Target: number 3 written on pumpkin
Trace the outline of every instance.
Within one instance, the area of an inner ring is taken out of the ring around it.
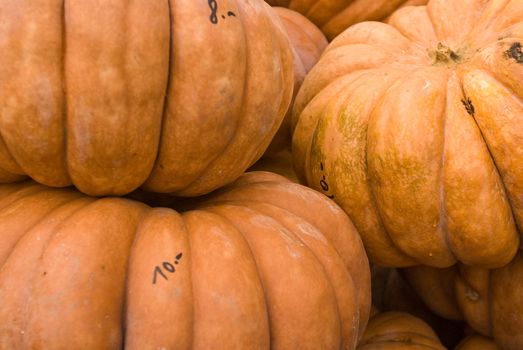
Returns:
[[[175,265],[178,265],[183,255],[182,253],[179,253],[175,258],[174,264],[171,264],[171,263],[167,261],[163,262],[161,266],[158,265],[154,267],[152,284],[156,284],[158,276],[159,275],[165,279],[165,280],[169,280],[167,276],[164,272],[164,270],[169,273],[175,273],[176,271]]]
[[[212,24],[217,24],[218,22],[218,14],[217,16],[218,8],[218,4],[216,0],[208,0],[208,4],[210,8],[211,12],[209,19]],[[235,13],[231,11],[228,11],[227,14],[228,17],[236,17]],[[225,15],[221,15],[222,19],[225,19],[226,17]]]

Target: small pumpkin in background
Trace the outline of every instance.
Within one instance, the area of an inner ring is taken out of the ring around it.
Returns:
[[[266,171],[275,173],[281,175],[294,182],[299,183],[299,181],[294,171],[292,163],[292,155],[289,150],[284,150],[281,151],[274,154],[266,154],[257,162],[253,166],[248,169],[248,171]]]
[[[47,186],[62,187],[73,184],[83,192],[94,196],[127,194],[142,185],[147,190],[186,196],[195,196],[207,193],[236,179],[263,154],[277,131],[289,107],[293,92],[293,49],[277,14],[262,0],[243,1],[237,0],[211,1],[178,0],[174,1],[61,1],[55,0],[43,2],[1,0],[2,25],[0,31],[0,94],[0,182],[17,181],[27,176]]]
[[[430,309],[437,314],[447,318],[463,318],[475,332],[493,339],[500,348],[506,350],[518,350],[523,348],[523,302],[521,296],[523,292],[523,255],[519,253],[510,263],[503,267],[491,270],[472,267],[459,264],[452,268],[442,269],[420,266],[405,269],[404,274],[421,298]]]
[[[454,350],[501,350],[491,339],[484,337],[480,335],[472,335],[465,338]]]
[[[372,305],[380,312],[400,312],[407,313],[424,321],[433,329],[443,344],[451,350],[464,338],[466,325],[462,320],[450,320],[437,315],[428,307],[403,275],[402,271],[397,269],[388,269],[375,266],[371,266]]]
[[[366,326],[370,307],[370,280],[368,262],[357,232],[344,212],[321,194],[274,174],[260,172],[245,174],[231,185],[203,199],[191,210],[180,212],[166,208],[152,208],[140,202],[123,198],[94,199],[71,189],[50,189],[32,182],[0,185],[0,328],[0,349],[62,348],[73,349],[266,349],[270,348],[293,349],[353,349]]]
[[[279,17],[292,44],[294,63],[294,99],[306,75],[317,62],[328,43],[325,37],[317,27],[305,17],[299,13],[282,7],[274,7],[273,10]],[[291,132],[291,122],[292,108],[289,108],[285,117],[279,129],[264,155],[274,155],[283,150],[290,150],[292,137]]]
[[[371,318],[363,336],[358,345],[357,350],[398,350],[413,349],[420,350],[424,349],[429,350],[446,350],[435,333],[429,325],[422,320],[407,313],[399,312],[387,312],[375,315]]]
[[[306,16],[319,27],[325,34],[329,40],[333,39],[344,30],[354,24],[365,21],[381,21],[386,20],[396,9],[406,6],[425,5],[429,0],[333,0],[328,2],[320,0],[265,0],[270,4],[274,6],[283,6],[299,12]]]
[[[459,262],[472,266],[494,268],[507,264],[518,251],[523,220],[523,102],[523,3],[519,0],[488,1],[480,0],[432,0],[425,6],[405,7],[395,12],[387,23],[365,22],[354,25],[338,36],[327,48],[304,82],[297,96],[293,112],[293,154],[295,170],[301,181],[331,197],[347,212],[359,230],[371,261],[385,267],[403,267],[421,264],[444,268]]]

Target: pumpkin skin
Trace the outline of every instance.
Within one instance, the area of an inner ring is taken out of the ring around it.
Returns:
[[[359,350],[396,350],[413,349],[420,350],[424,349],[429,350],[444,350],[446,349],[440,342],[437,336],[430,326],[422,320],[407,313],[399,312],[386,312],[373,316],[370,320],[367,328],[357,348]]]
[[[274,7],[273,10],[279,17],[291,42],[293,50],[294,66],[294,90],[293,99],[294,99],[306,75],[317,62],[328,43],[322,32],[311,22],[308,19],[297,12],[281,7]],[[291,130],[292,109],[289,108],[283,122],[264,155],[272,156],[283,150],[290,150],[292,137]]]
[[[140,202],[122,198],[93,199],[71,189],[50,189],[32,182],[0,186],[0,344],[1,349],[121,349],[266,349],[270,347],[280,349],[353,349],[366,324],[370,307],[370,280],[368,263],[360,238],[345,213],[321,194],[274,174],[260,172],[243,175],[233,184],[207,198],[194,209],[182,213],[166,208],[152,208]]]
[[[418,294],[429,307],[436,313],[444,317],[463,318],[472,329],[480,334],[494,339],[495,343],[503,350],[517,350],[523,348],[523,335],[521,331],[523,327],[523,304],[521,297],[523,290],[523,256],[519,252],[514,260],[504,267],[491,270],[471,267],[460,264],[448,269],[439,269],[421,266],[404,269],[405,275]],[[449,313],[449,309],[454,309],[453,313]]]
[[[21,1],[1,0],[0,52],[4,52],[0,62],[0,182],[15,181],[26,175],[45,185],[59,187],[73,184],[83,192],[94,196],[126,194],[143,185],[147,190],[187,196],[194,196],[209,192],[237,178],[262,155],[282,122],[293,94],[293,62],[291,45],[276,14],[262,0],[240,1],[236,0],[126,1]]]
[[[293,155],[296,172],[300,180],[330,196],[348,213],[361,234],[370,260],[381,266],[400,267],[422,264],[444,268],[459,261],[468,265],[489,268],[500,267],[509,262],[517,252],[523,220],[523,149],[520,145],[523,138],[523,62],[521,47],[523,35],[523,3],[518,0],[432,0],[426,6],[400,8],[390,19],[389,23],[367,22],[352,26],[334,40],[308,75],[297,96],[293,114]]]
[[[394,311],[407,313],[424,321],[434,330],[443,344],[451,350],[465,337],[465,328],[466,324],[460,320],[449,320],[435,314],[424,302],[419,296],[403,275],[401,270],[395,269],[386,269],[372,266],[371,273],[372,305],[380,312]]]
[[[314,23],[321,28],[330,41],[344,30],[354,24],[364,21],[380,21],[384,20],[396,10],[404,6],[425,5],[428,0],[334,0],[329,2],[318,0],[314,1],[306,0],[265,0],[270,4],[274,6],[284,6],[301,13],[308,17]]]
[[[473,335],[464,339],[454,350],[501,350],[491,339],[478,335]]]

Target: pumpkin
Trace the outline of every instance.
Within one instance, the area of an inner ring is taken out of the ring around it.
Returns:
[[[427,6],[407,7],[394,12],[388,23],[366,22],[354,25],[338,36],[328,47],[301,87],[293,111],[293,150],[294,164],[299,179],[331,197],[347,212],[359,230],[371,261],[386,267],[402,267],[420,264],[444,268],[459,261],[472,266],[491,268],[503,266],[511,260],[518,250],[523,222],[523,66],[523,3],[519,0],[431,0]]]
[[[209,192],[237,178],[264,153],[286,114],[293,92],[293,57],[289,40],[277,15],[261,0],[241,1],[235,0],[123,1],[0,0],[0,52],[0,182],[12,182],[28,176],[45,185],[61,187],[73,184],[83,192],[94,196],[126,194],[143,185],[147,190],[187,196],[194,196]]]
[[[437,315],[428,308],[423,301],[403,275],[402,271],[397,269],[388,269],[372,266],[371,271],[371,276],[372,304],[381,312],[397,311],[407,313],[424,321],[434,330],[443,344],[451,349],[464,338],[465,323],[460,320],[449,320]]]
[[[283,176],[295,182],[299,182],[294,171],[292,164],[292,156],[289,150],[283,150],[279,152],[274,154],[268,154],[263,157],[251,167],[247,170],[252,171],[266,171],[275,173]]]
[[[424,349],[429,350],[446,350],[431,327],[422,320],[407,313],[399,312],[387,312],[373,316],[370,320],[367,328],[357,348],[359,350],[400,350],[413,349],[420,350]]]
[[[210,196],[193,208],[182,213],[168,208],[152,208],[145,204],[126,198],[93,199],[71,189],[52,189],[30,182],[0,185],[0,329],[0,348],[5,349],[204,349],[321,349],[354,348],[358,337],[365,327],[370,307],[370,280],[368,262],[359,236],[345,213],[323,195],[271,173],[255,172],[243,176],[230,186]]]
[[[266,0],[270,5],[288,7],[305,15],[313,22],[320,27],[327,37],[331,40],[351,25],[364,21],[380,21],[384,20],[397,9],[405,6],[420,5],[426,4],[428,0],[333,0],[329,1],[317,0]]]
[[[454,350],[501,350],[491,339],[484,337],[480,335],[472,335],[465,338]]]
[[[459,264],[452,268],[440,269],[420,266],[404,269],[405,275],[423,300],[433,311],[444,317],[464,318],[470,327],[480,334],[494,339],[495,343],[503,350],[518,350],[523,348],[523,303],[521,297],[523,290],[523,257],[520,252],[509,264],[503,267],[490,270]]]
[[[297,12],[281,7],[274,7],[273,10],[279,17],[292,44],[294,63],[294,98],[298,91],[306,75],[318,60],[328,43],[325,37],[317,27],[305,17]],[[272,156],[283,150],[290,150],[292,136],[291,133],[291,125],[292,111],[290,107],[279,129],[264,155]]]

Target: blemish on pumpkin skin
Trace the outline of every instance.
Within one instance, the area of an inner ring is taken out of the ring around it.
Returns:
[[[521,44],[522,43],[516,42],[512,44],[512,46],[505,52],[505,56],[508,58],[516,60],[517,63],[522,64],[523,64],[523,48]]]

